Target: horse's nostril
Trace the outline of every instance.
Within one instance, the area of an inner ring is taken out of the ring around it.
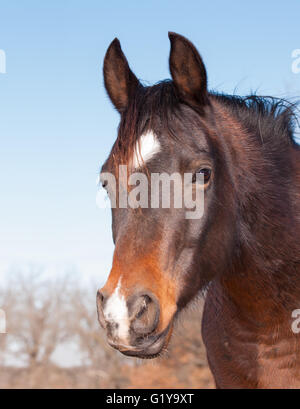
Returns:
[[[145,295],[140,298],[138,308],[140,308],[138,312],[137,313],[135,318],[137,319],[141,318],[143,314],[147,311],[148,307],[148,305],[152,302],[151,298],[147,295]]]
[[[97,296],[97,307],[98,319],[102,327],[105,328],[106,326],[103,310],[105,302],[108,297],[105,294],[105,293],[99,290],[98,289]]]
[[[134,296],[128,303],[129,310],[129,314],[131,321],[131,328],[135,334],[140,335],[145,335],[150,333],[154,331],[158,325],[159,319],[159,315],[160,311],[159,304],[156,298],[151,294],[143,294],[138,296]]]
[[[104,304],[107,298],[107,296],[100,290],[98,290],[97,295],[97,303],[101,305],[103,307]]]

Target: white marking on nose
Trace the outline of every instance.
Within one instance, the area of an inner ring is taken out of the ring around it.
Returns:
[[[156,135],[151,131],[149,131],[143,134],[142,134],[136,144],[134,156],[133,160],[133,164],[134,168],[138,168],[144,163],[150,160],[153,156],[159,152],[161,147]]]
[[[128,340],[129,328],[129,322],[128,311],[126,301],[124,296],[120,293],[121,283],[121,277],[112,295],[108,299],[104,309],[104,315],[106,320],[112,324],[113,330],[113,335],[124,342]]]

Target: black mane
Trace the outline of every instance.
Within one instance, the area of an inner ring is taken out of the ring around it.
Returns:
[[[172,119],[175,115],[180,119],[180,111],[181,101],[172,80],[164,80],[152,86],[139,86],[127,109],[121,117],[117,141],[114,146],[114,155],[118,163],[123,160],[123,163],[127,163],[128,159],[131,155],[135,145],[140,135],[149,129],[153,129],[159,120],[161,126],[171,138],[176,138],[176,132],[172,128]],[[244,97],[232,95],[220,94],[212,92],[209,96],[227,107],[230,111],[248,131],[262,142],[267,150],[268,142],[276,145],[276,140],[279,145],[292,143],[296,148],[300,149],[294,139],[295,126],[297,122],[297,118],[296,114],[297,104],[288,101],[280,98],[252,95]]]
[[[263,143],[269,141],[270,139],[274,141],[278,138],[290,141],[298,147],[294,138],[295,128],[298,123],[298,119],[296,113],[298,103],[293,103],[285,99],[268,96],[259,96],[255,94],[243,97],[234,95],[220,94],[211,94],[220,102],[227,106],[230,110],[251,134],[257,134],[259,131],[259,137]]]

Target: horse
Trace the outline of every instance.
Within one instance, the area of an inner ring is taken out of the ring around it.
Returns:
[[[117,179],[117,169],[120,164],[126,165],[130,174],[137,169],[148,177],[154,173],[193,173],[192,188],[194,193],[201,189],[204,196],[204,209],[200,219],[187,219],[183,208],[130,208],[117,205],[112,208],[112,232],[115,245],[111,272],[104,287],[97,292],[98,318],[106,333],[108,343],[123,354],[144,359],[156,358],[167,349],[178,314],[200,296],[206,297],[202,319],[202,335],[216,388],[300,388],[300,331],[293,330],[293,323],[300,304],[300,149],[294,139],[296,120],[296,104],[278,98],[253,95],[242,97],[208,91],[206,66],[195,46],[183,36],[170,31],[169,36],[171,47],[169,61],[171,79],[162,81],[152,86],[144,86],[130,68],[118,39],[114,39],[106,52],[103,69],[105,87],[109,97],[120,116],[117,138],[100,174],[112,173]],[[104,187],[112,198],[107,181],[101,179]]]

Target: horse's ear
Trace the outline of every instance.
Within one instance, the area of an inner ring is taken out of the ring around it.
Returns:
[[[173,80],[181,98],[189,104],[200,104],[202,105],[206,103],[208,99],[207,88],[207,76],[205,67],[201,57],[194,45],[184,37],[173,32],[169,32],[169,37],[171,44],[170,58],[169,59],[170,70]]]
[[[139,84],[139,81],[130,69],[126,58],[122,51],[119,40],[116,37],[110,45],[105,56],[103,69],[105,88],[112,102],[118,111],[121,113],[127,108],[130,98],[134,93]]]

